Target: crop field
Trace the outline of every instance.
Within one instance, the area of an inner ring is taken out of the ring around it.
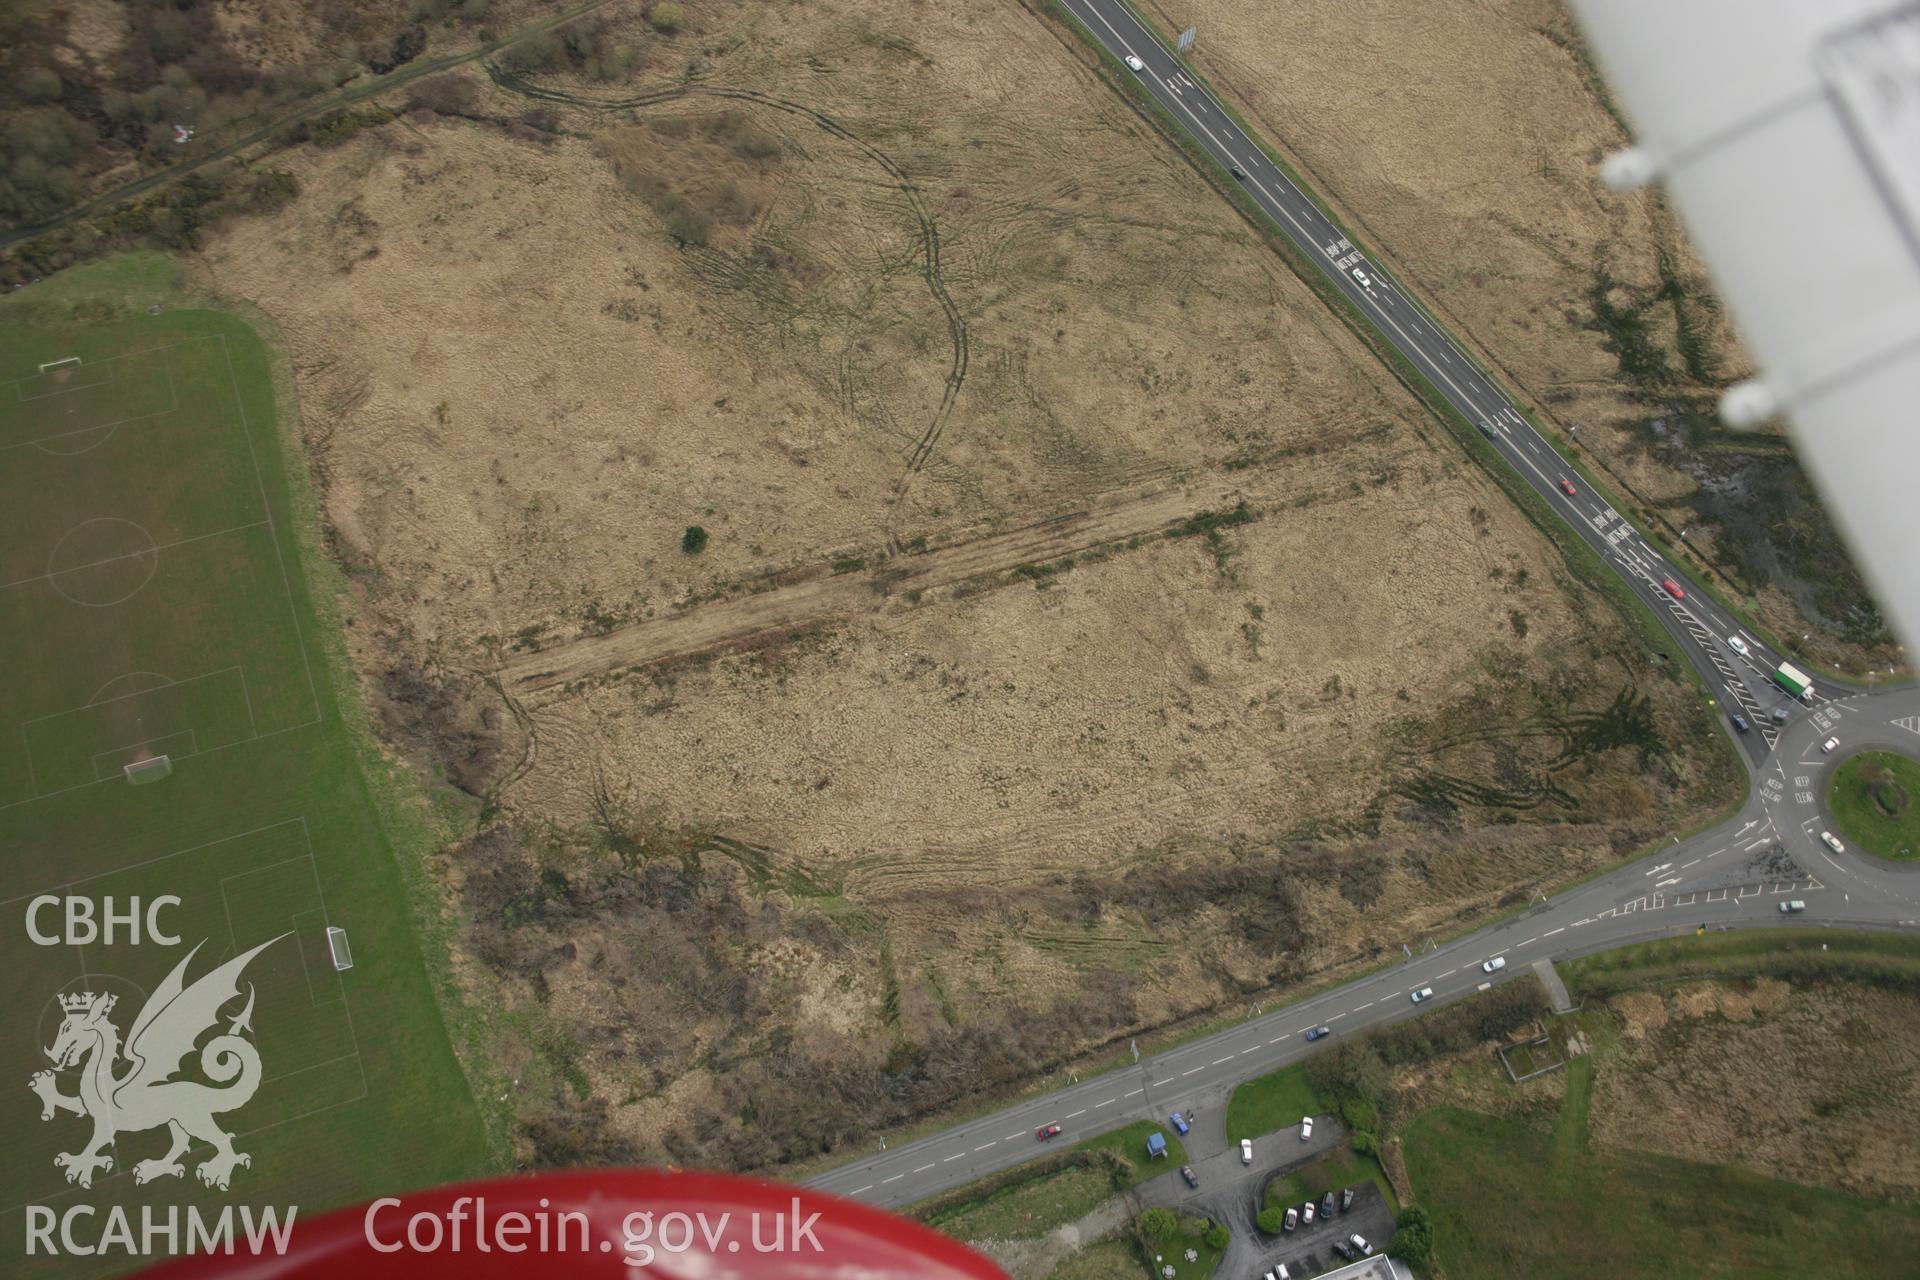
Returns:
[[[10,973],[0,1071],[15,1091],[0,1169],[0,1248],[13,1263],[23,1257],[26,1206],[246,1203],[297,1207],[302,1215],[375,1192],[477,1171],[488,1161],[480,1124],[427,983],[388,834],[377,817],[355,740],[339,713],[291,518],[267,350],[243,321],[215,311],[180,310],[113,323],[51,325],[0,307],[0,853],[9,872],[0,949]],[[166,1153],[166,1130],[122,1131],[93,1168],[62,1170],[55,1156],[84,1149],[90,1124],[63,1110],[41,1124],[28,1078],[51,1069],[56,1093],[70,1098],[97,1060],[48,1061],[68,1008],[59,997],[113,996],[105,1018],[122,1038],[177,965],[191,981],[257,946],[217,1021],[248,1026],[260,1059],[258,1092],[217,1120],[249,1162],[226,1168],[227,1191],[202,1182],[215,1149],[196,1141],[181,1176],[136,1179],[136,1165]],[[345,928],[355,965],[337,972],[328,947],[328,926]],[[110,1257],[92,1260],[99,1275],[125,1268]],[[139,903],[141,935],[119,918]]]

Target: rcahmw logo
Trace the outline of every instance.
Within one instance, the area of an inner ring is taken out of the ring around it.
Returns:
[[[247,965],[284,933],[233,958],[189,984],[185,977],[198,945],[160,982],[123,1035],[112,1018],[117,997],[88,991],[60,996],[63,1019],[53,1045],[44,1051],[54,1068],[34,1073],[29,1086],[41,1101],[43,1122],[65,1113],[92,1121],[92,1135],[79,1149],[53,1157],[69,1182],[90,1189],[95,1175],[113,1170],[112,1148],[120,1135],[165,1127],[171,1141],[164,1153],[133,1164],[135,1183],[182,1176],[196,1140],[213,1148],[194,1168],[200,1183],[226,1191],[236,1171],[252,1162],[214,1118],[242,1107],[255,1095],[262,1077],[261,1056],[250,1039],[255,992],[249,983],[243,1008],[223,1020],[221,1009],[241,997],[240,978]],[[84,1254],[122,1250],[140,1254],[241,1247],[234,1233],[233,1206],[205,1214],[196,1207],[142,1209],[137,1225],[120,1207],[71,1206],[58,1214],[49,1206],[28,1205],[26,1250]],[[242,1236],[255,1253],[268,1246],[282,1251],[296,1212],[290,1206],[283,1226],[276,1211],[241,1207]],[[197,1051],[199,1079],[181,1078],[185,1063],[208,1030],[217,1030]],[[75,1093],[60,1091],[61,1076],[75,1077]]]

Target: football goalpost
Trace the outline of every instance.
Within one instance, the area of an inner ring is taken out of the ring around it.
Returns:
[[[39,372],[43,374],[65,367],[79,367],[82,362],[79,356],[70,356],[63,358],[39,364]]]
[[[142,785],[158,781],[170,775],[171,771],[170,756],[163,754],[126,764],[123,768],[123,773],[129,784]]]
[[[336,971],[345,971],[353,968],[353,961],[345,929],[335,926],[328,926],[326,931],[331,960]]]

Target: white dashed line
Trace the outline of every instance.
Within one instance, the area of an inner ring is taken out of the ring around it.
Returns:
[[[1565,931],[1565,926],[1550,931],[1542,936],[1550,937]]]
[[[1253,1046],[1241,1051],[1240,1056],[1245,1056],[1249,1054],[1257,1052],[1261,1046]]]
[[[1443,978],[1457,972],[1457,969],[1450,969],[1436,974],[1436,978]]]
[[[1221,1065],[1230,1062],[1232,1059],[1232,1055],[1215,1060],[1211,1065]]]
[[[1329,1022],[1349,1016],[1348,1013],[1343,1012],[1338,1014],[1331,1015],[1328,1020]]]
[[[906,1175],[894,1175],[892,1178],[883,1179],[882,1186],[895,1181],[899,1180]]]
[[[1086,1114],[1086,1110],[1083,1109],[1070,1114],[1064,1118],[1073,1119]]]
[[[1378,1001],[1370,1001],[1365,1004],[1358,1006],[1355,1012],[1361,1011],[1372,1007]]]
[[[953,1161],[962,1158],[966,1153],[957,1153],[943,1159],[943,1163]]]
[[[1183,1077],[1192,1075],[1204,1069],[1204,1067],[1199,1067],[1183,1072]]]
[[[975,1153],[989,1149],[992,1146],[998,1144],[995,1142],[990,1142],[974,1148]]]
[[[1274,1038],[1267,1043],[1270,1045],[1277,1044],[1290,1037],[1291,1032]]]
[[[1537,941],[1539,937],[1535,936],[1528,939],[1517,945],[1523,947],[1529,945]]]
[[[1137,1089],[1123,1096],[1129,1098],[1142,1095],[1141,1094],[1145,1091]]]
[[[916,1174],[922,1172],[933,1169],[935,1166],[931,1163],[912,1170],[911,1172]]]
[[[1109,1099],[1096,1104],[1094,1109],[1098,1109],[1114,1103],[1118,1099]]]
[[[872,1189],[872,1184],[869,1184],[846,1194],[850,1196],[858,1195]]]

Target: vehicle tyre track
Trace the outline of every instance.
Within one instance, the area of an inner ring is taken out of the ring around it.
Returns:
[[[969,355],[968,327],[942,276],[940,231],[911,176],[888,155],[824,113],[800,103],[752,90],[701,85],[684,85],[619,99],[603,99],[541,87],[490,61],[483,65],[493,84],[504,90],[537,100],[594,111],[633,110],[696,95],[751,103],[805,118],[830,135],[852,146],[892,177],[921,233],[922,276],[947,322],[951,349],[950,364],[939,406],[909,452],[904,470],[895,485],[887,537],[888,551],[897,553],[901,548],[897,532],[898,518],[914,482],[939,444],[967,374]]]

